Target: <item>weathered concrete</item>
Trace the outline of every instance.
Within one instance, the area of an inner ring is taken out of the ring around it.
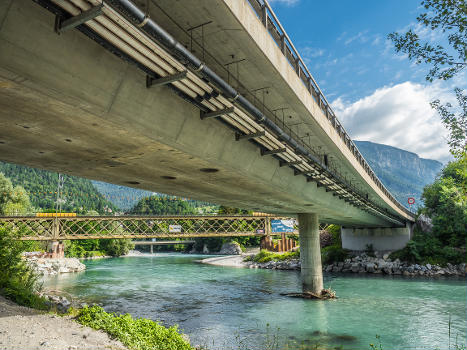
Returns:
[[[302,287],[304,292],[312,292],[319,295],[323,288],[323,277],[320,247],[319,223],[317,214],[310,214],[298,213],[299,227],[300,255]]]
[[[404,248],[407,243],[410,239],[412,234],[412,225],[407,223],[406,227],[400,228],[342,228],[341,232],[342,242],[342,247],[346,249],[364,251],[367,247],[367,245],[372,245],[374,250],[398,250]]]
[[[320,220],[351,226],[387,226],[388,222],[350,205],[314,183],[307,183],[303,176],[294,176],[292,168],[279,167],[279,162],[271,156],[263,157],[251,142],[235,141],[234,132],[215,120],[200,121],[198,108],[179,98],[166,87],[145,88],[145,74],[113,55],[76,30],[57,36],[53,31],[54,16],[30,0],[16,0],[0,7],[0,160],[42,168],[109,182],[188,197],[231,206],[284,214],[312,211],[319,214]],[[330,163],[354,183],[359,183],[369,193],[369,197],[394,214],[405,216],[387,201],[355,164],[330,125],[325,124],[324,117],[287,62],[271,44],[269,36],[245,1],[234,2],[199,1],[157,2],[184,26],[214,20],[206,29],[206,46],[220,62],[207,55],[206,62],[220,74],[224,63],[234,56],[247,58],[241,69],[240,80],[250,90],[263,86],[270,86],[265,102],[271,110],[281,106],[287,107],[288,122],[302,121],[301,130],[309,133],[314,146],[329,154]],[[186,35],[162,12],[152,7],[150,15],[179,40],[187,43]]]

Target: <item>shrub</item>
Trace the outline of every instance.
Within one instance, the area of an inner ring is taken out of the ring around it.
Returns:
[[[132,243],[130,239],[102,239],[100,243],[101,249],[106,255],[115,256],[120,256],[128,254],[129,251],[134,248],[134,244]]]
[[[265,263],[271,261],[282,261],[294,259],[298,259],[300,257],[300,253],[299,250],[294,252],[277,253],[268,251],[263,249],[257,254],[257,255],[252,258],[244,261],[246,261],[250,260],[259,263]]]
[[[13,232],[6,228],[0,225],[0,293],[6,297],[21,305],[32,307],[38,309],[47,309],[46,300],[38,296],[36,293],[40,288],[37,282],[37,276],[22,258],[22,254],[25,250],[26,244],[22,241],[15,240],[22,235],[18,232]]]
[[[323,248],[321,251],[322,259],[322,263],[325,264],[331,264],[331,263],[344,261],[348,256],[349,255],[349,251],[340,247],[340,246],[333,245]]]
[[[91,327],[96,330],[102,330],[108,333],[112,337],[120,341],[131,350],[144,350],[148,349],[157,350],[191,350],[193,349],[178,331],[177,325],[167,328],[149,319],[133,319],[130,314],[120,315],[105,312],[103,308],[98,306],[84,307],[78,311],[76,319],[80,324]]]

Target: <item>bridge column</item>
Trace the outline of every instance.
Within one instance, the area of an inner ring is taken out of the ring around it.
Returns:
[[[303,292],[311,292],[320,295],[323,288],[323,277],[321,259],[320,245],[319,228],[318,215],[313,213],[298,213],[299,227],[300,257],[301,265],[301,275]]]

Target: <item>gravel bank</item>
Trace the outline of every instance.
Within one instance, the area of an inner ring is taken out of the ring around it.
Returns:
[[[393,261],[389,259],[387,254],[380,258],[374,257],[370,257],[365,254],[364,254],[347,259],[343,262],[334,263],[329,265],[323,265],[323,272],[344,273],[377,274],[432,277],[451,276],[466,276],[467,272],[467,264],[463,263],[458,265],[447,264],[446,268],[435,265],[425,264],[427,265],[411,264],[402,262],[397,259]],[[283,261],[272,261],[264,263],[259,263],[248,261],[243,261],[249,254],[245,254],[241,256],[234,255],[217,258],[210,258],[201,260],[200,262],[208,264],[224,266],[254,268],[272,269],[277,270],[300,270],[301,265],[299,259],[294,259]]]
[[[69,317],[62,317],[52,314],[45,314],[29,308],[20,306],[0,296],[0,350],[24,349],[31,350],[94,350],[127,349],[119,341],[113,340],[105,333],[86,327],[80,325]]]

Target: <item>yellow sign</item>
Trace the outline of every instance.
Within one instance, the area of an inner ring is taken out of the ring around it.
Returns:
[[[36,217],[75,217],[77,216],[76,213],[36,213]]]

